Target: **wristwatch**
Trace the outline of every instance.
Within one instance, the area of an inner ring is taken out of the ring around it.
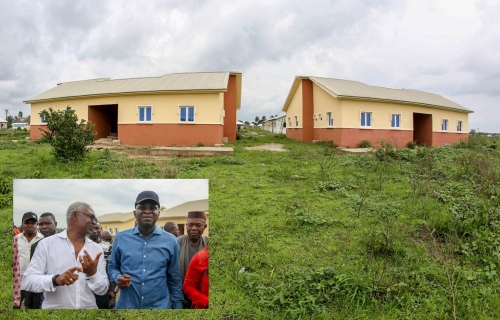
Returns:
[[[54,287],[60,286],[56,283],[56,278],[61,274],[57,274],[53,276],[52,279],[52,283]]]

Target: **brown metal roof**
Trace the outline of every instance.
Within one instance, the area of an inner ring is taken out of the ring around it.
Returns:
[[[204,200],[199,200],[187,202],[160,212],[159,218],[185,217],[187,217],[187,213],[190,211],[203,211],[207,213],[209,208],[209,203],[208,199],[202,199]]]
[[[474,112],[473,111],[460,105],[437,94],[421,91],[409,89],[396,89],[373,86],[368,85],[358,81],[345,80],[339,79],[318,77],[298,76],[295,80],[291,90],[283,107],[283,111],[287,109],[296,88],[301,79],[309,79],[331,95],[339,99],[362,100],[378,101],[398,103],[419,105],[449,109],[470,113]]]
[[[200,72],[198,73],[181,73],[169,74],[159,77],[136,78],[124,79],[115,79],[105,78],[68,82],[58,84],[57,86],[24,101],[26,103],[81,97],[138,93],[176,92],[187,91],[227,91],[229,75],[234,74],[242,76],[239,72]]]

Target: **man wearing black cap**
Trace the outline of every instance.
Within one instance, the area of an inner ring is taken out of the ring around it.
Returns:
[[[28,266],[30,262],[30,258],[31,246],[38,241],[43,238],[43,235],[37,231],[38,219],[37,215],[32,212],[25,212],[22,218],[22,222],[23,232],[17,235],[18,241],[19,257],[18,257],[20,264],[20,271],[21,279]],[[25,297],[26,291],[21,280],[21,298],[20,305]]]
[[[206,247],[208,241],[208,237],[202,235],[207,226],[206,221],[206,213],[202,211],[190,211],[187,215],[186,230],[187,228],[187,235],[183,235],[178,238],[180,249],[180,256],[179,260],[183,284],[188,268],[189,264],[193,256],[199,251]],[[185,297],[184,308],[191,308],[191,303],[187,297]]]
[[[152,191],[143,191],[137,196],[134,213],[137,223],[136,227],[121,232],[116,235],[113,244],[113,249],[108,261],[108,267],[109,279],[121,289],[119,298],[115,305],[115,309],[178,309],[182,308],[183,295],[182,290],[182,283],[179,266],[179,246],[174,236],[162,230],[156,225],[159,215],[160,200],[157,194]]]
[[[45,237],[42,240],[44,240],[57,233],[57,222],[54,215],[50,212],[46,212],[42,214],[41,213],[38,223],[40,233]],[[25,302],[25,309],[41,309],[41,303],[43,300],[43,293],[38,293],[26,291]],[[38,241],[31,246],[30,259],[31,260],[37,247],[41,241]]]

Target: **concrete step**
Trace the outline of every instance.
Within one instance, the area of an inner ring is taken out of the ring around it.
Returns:
[[[175,156],[198,157],[208,156],[223,155],[234,155],[234,149],[229,147],[149,147],[151,148],[143,147],[138,147],[136,148],[130,147],[119,151],[121,151],[133,155],[158,156]]]

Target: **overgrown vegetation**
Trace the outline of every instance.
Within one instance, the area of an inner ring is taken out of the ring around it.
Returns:
[[[78,122],[78,118],[74,110],[67,106],[66,110],[54,110],[50,108],[39,113],[40,117],[44,119],[47,129],[40,129],[43,133],[40,143],[49,143],[53,148],[53,153],[56,159],[63,162],[74,161],[81,161],[88,151],[86,146],[93,143],[93,139],[97,133],[94,130],[94,125],[82,119]]]
[[[59,163],[47,146],[28,143],[17,143],[15,149],[6,148],[0,152],[1,170],[0,190],[8,208],[0,211],[5,243],[10,241],[12,178],[205,178],[210,180],[211,295],[210,310],[204,313],[172,312],[171,317],[181,319],[338,319],[498,319],[500,315],[500,154],[498,139],[480,137],[448,147],[434,148],[397,149],[384,141],[373,153],[362,155],[334,153],[330,145],[301,143],[260,131],[255,136],[242,131],[240,140],[230,144],[235,150],[235,156],[196,158],[175,157],[167,161],[151,163],[107,151],[93,151],[81,162]],[[49,315],[60,318],[156,318],[164,313],[129,310],[124,313],[100,310],[75,313],[58,309]],[[11,286],[10,247],[4,246],[2,265],[2,310],[10,308]],[[271,142],[284,144],[288,152],[250,151],[243,148]],[[15,319],[33,318],[32,314],[17,312]]]

